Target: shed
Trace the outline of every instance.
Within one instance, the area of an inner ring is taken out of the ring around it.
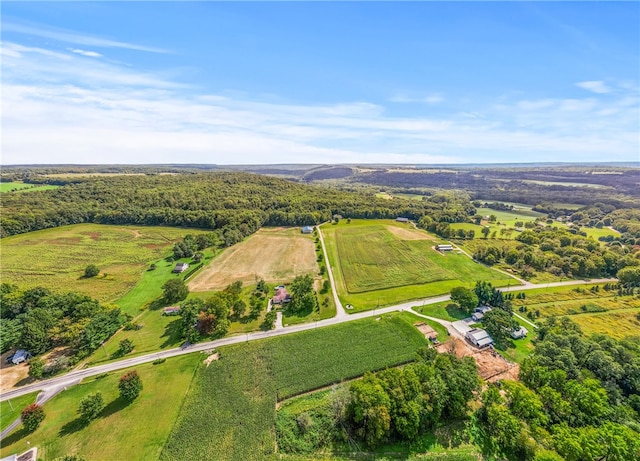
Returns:
[[[303,228],[302,226],[301,232],[304,234],[312,234],[313,232],[313,227],[311,226],[304,226]]]
[[[438,251],[444,252],[447,251],[453,251],[453,248],[451,244],[438,244],[440,245],[436,245],[435,249]]]
[[[405,222],[403,223],[409,222],[409,218],[403,217],[397,217],[396,220],[398,222]]]
[[[189,266],[188,263],[182,262],[178,263],[177,263],[172,272],[175,273],[181,273],[187,270]]]
[[[472,320],[477,321],[475,322],[480,321],[483,319],[484,315],[482,312],[474,312],[471,316]]]
[[[28,360],[32,357],[31,353],[25,350],[22,349],[18,349],[13,355],[11,359],[11,362],[16,365],[24,362]]]
[[[485,314],[493,309],[492,308],[492,307],[488,305],[485,305],[475,308],[474,312]]]
[[[166,315],[175,315],[179,314],[180,310],[181,310],[180,306],[172,306],[168,307],[165,307],[163,310],[163,314]]]
[[[473,329],[468,331],[465,336],[467,340],[477,347],[482,348],[493,344],[493,340],[486,330],[480,329]]]
[[[527,329],[521,326],[519,327],[521,328],[512,331],[510,335],[514,339],[520,339],[526,337],[528,333]]]

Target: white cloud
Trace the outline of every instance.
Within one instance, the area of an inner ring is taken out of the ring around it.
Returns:
[[[68,48],[68,50],[74,53],[89,57],[102,57],[103,55],[94,51],[90,51],[79,49]]]
[[[75,53],[60,53],[8,43],[2,46],[10,53],[3,55],[2,163],[210,163],[227,164],[250,163],[432,163],[565,160],[572,161],[637,159],[638,93],[632,89],[605,103],[593,98],[577,99],[503,100],[499,107],[455,107],[447,117],[389,116],[382,105],[365,101],[309,105],[253,101],[247,96],[198,92],[159,74],[150,74],[99,60],[87,60]]]
[[[413,96],[409,96],[403,93],[399,93],[389,98],[389,101],[399,103],[416,103],[437,104],[443,102],[444,98],[441,94],[437,93],[432,94],[425,96],[421,96],[417,97]]]
[[[166,53],[169,51],[158,48],[112,40],[69,31],[48,29],[44,26],[40,25],[36,27],[8,22],[2,24],[2,26],[5,32],[14,32],[47,38],[64,42],[82,45],[109,48],[121,48],[139,51],[158,53]]]
[[[605,94],[611,92],[611,88],[610,88],[602,81],[585,81],[576,83],[576,86],[595,93],[601,94]]]

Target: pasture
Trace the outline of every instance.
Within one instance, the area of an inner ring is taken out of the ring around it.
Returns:
[[[591,287],[596,285],[586,285],[578,287],[560,287],[548,289],[525,290],[526,299],[512,299],[514,310],[518,312],[521,307],[526,307],[526,312],[520,312],[521,315],[534,314],[534,323],[540,319],[557,316],[568,316],[582,328],[585,334],[598,333],[603,333],[616,338],[637,334],[640,329],[640,298],[636,296],[618,296],[616,290],[606,291],[599,285],[599,291],[592,291]]]
[[[365,371],[381,369],[413,360],[417,349],[427,343],[424,337],[411,324],[419,318],[408,314],[383,315],[380,320],[367,319],[270,339],[220,348],[220,359],[211,363],[210,367],[199,366],[192,387],[187,395],[182,409],[160,458],[164,460],[193,459],[262,460],[273,454],[275,445],[274,430],[276,401],[288,397],[362,375]]]
[[[16,284],[23,288],[41,286],[57,291],[74,291],[86,294],[103,302],[113,302],[127,293],[140,281],[149,264],[167,255],[175,242],[188,233],[196,234],[204,231],[169,227],[117,226],[94,224],[79,224],[43,230],[2,238],[2,265],[0,272],[3,281]],[[89,264],[96,264],[102,271],[97,277],[87,279],[83,277],[85,267]]]
[[[316,260],[314,237],[310,235],[301,234],[299,227],[294,228],[262,228],[244,241],[224,250],[214,261],[191,280],[189,287],[191,291],[213,291],[223,289],[231,283],[239,280],[245,283],[254,284],[261,278],[270,283],[285,283],[290,281],[298,275],[317,274],[320,269]]]
[[[27,192],[48,190],[52,190],[60,187],[56,185],[40,184],[32,184],[20,182],[0,182],[0,193],[19,192]]]
[[[323,225],[322,229],[339,296],[343,304],[353,304],[353,312],[403,301],[447,293],[452,288],[461,284],[471,286],[478,280],[489,280],[496,286],[503,286],[514,282],[509,277],[473,261],[464,254],[450,253],[443,254],[432,249],[440,240],[423,231],[415,229],[409,225],[388,220],[352,220],[352,223],[341,222],[336,225]]]
[[[150,363],[135,367],[143,381],[143,389],[139,397],[129,405],[118,397],[118,381],[124,370],[111,373],[102,377],[90,378],[56,396],[44,406],[46,417],[40,427],[32,434],[26,434],[21,427],[3,440],[0,456],[7,456],[12,453],[25,451],[28,447],[27,442],[38,447],[38,459],[51,460],[69,454],[79,454],[87,459],[109,461],[118,459],[129,460],[144,460],[157,459],[173,426],[182,402],[194,375],[195,368],[203,359],[203,354],[190,354],[168,359],[163,363],[155,365]],[[103,394],[106,406],[97,419],[86,426],[77,417],[76,410],[83,397],[98,390]]]

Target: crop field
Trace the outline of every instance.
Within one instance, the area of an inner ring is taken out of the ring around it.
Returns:
[[[161,460],[192,459],[260,460],[273,453],[275,445],[274,427],[276,401],[297,394],[361,375],[366,371],[380,369],[410,361],[414,358],[416,349],[427,343],[424,337],[411,324],[419,318],[408,314],[384,315],[380,320],[366,319],[261,341],[220,348],[220,360],[211,362],[210,367],[200,366],[173,430],[161,455]]]
[[[158,365],[146,364],[136,367],[144,386],[140,396],[132,403],[128,405],[118,397],[118,379],[125,371],[114,372],[101,378],[91,378],[61,393],[45,404],[44,409],[46,416],[40,427],[33,433],[27,434],[19,428],[3,440],[0,456],[7,456],[12,453],[25,451],[29,444],[38,447],[38,458],[49,461],[68,454],[79,454],[92,461],[131,460],[152,460],[158,458],[176,419],[183,399],[193,378],[195,368],[203,358],[202,354],[191,354],[169,359]],[[98,418],[87,426],[77,419],[76,409],[83,397],[98,390],[103,394],[106,406]]]
[[[189,287],[191,291],[206,291],[221,290],[234,281],[240,280],[246,283],[254,283],[261,278],[270,283],[285,283],[290,281],[298,275],[315,274],[320,270],[316,260],[314,239],[312,235],[302,235],[299,228],[263,228],[244,241],[224,250],[211,264],[190,281]]]
[[[138,283],[149,264],[167,255],[174,243],[188,233],[197,234],[203,231],[178,228],[133,226],[116,226],[93,224],[80,224],[37,231],[13,236],[2,239],[2,265],[0,272],[3,282],[15,283],[22,288],[40,286],[59,291],[71,290],[89,295],[104,302],[114,301],[129,291]],[[95,264],[102,270],[99,276],[88,279],[83,278],[85,266]]]
[[[514,310],[518,311],[521,306],[526,306],[527,312],[539,313],[539,318],[546,318],[554,316],[569,316],[572,320],[580,325],[585,334],[598,333],[604,333],[616,338],[621,338],[627,335],[639,334],[640,328],[640,296],[617,296],[617,291],[606,291],[602,289],[596,292],[589,290],[592,285],[577,287],[557,287],[550,290],[542,289],[526,291],[526,299],[512,299]]]
[[[489,280],[496,286],[503,286],[514,282],[509,277],[475,262],[465,255],[453,253],[443,254],[432,249],[440,241],[426,232],[414,229],[405,224],[384,220],[352,220],[350,224],[342,222],[336,225],[324,225],[322,229],[339,295],[343,304],[353,304],[354,311],[446,293],[456,285],[473,285],[477,280]]]
[[[26,192],[48,190],[52,190],[57,188],[60,186],[54,185],[46,185],[29,184],[21,182],[0,182],[0,193],[19,192]]]

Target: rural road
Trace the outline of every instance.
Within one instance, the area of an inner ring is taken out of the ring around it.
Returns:
[[[395,305],[352,314],[348,314],[310,323],[289,326],[274,330],[249,333],[196,344],[183,348],[176,348],[130,358],[102,365],[79,370],[75,370],[61,376],[42,381],[0,394],[0,402],[33,392],[44,391],[48,393],[77,383],[84,378],[119,370],[150,362],[157,359],[168,358],[195,352],[207,351],[218,347],[279,336],[319,328],[335,325],[342,323],[376,316],[397,311],[410,311],[422,317],[438,322],[449,329],[451,323],[444,320],[417,314],[413,308],[450,300],[449,294],[422,300],[416,300]],[[583,281],[571,281],[532,285],[521,287],[511,287],[501,291],[512,291],[551,287],[565,286],[615,281],[615,279],[595,279]]]

